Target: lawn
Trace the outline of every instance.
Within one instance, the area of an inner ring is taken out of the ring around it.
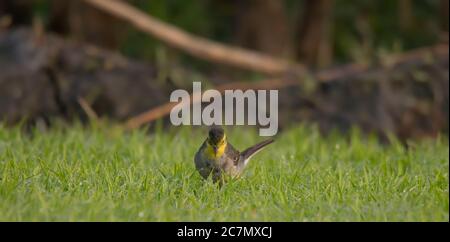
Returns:
[[[323,136],[313,127],[304,126],[287,128],[276,137],[276,142],[253,158],[242,178],[226,184],[220,188],[210,182],[204,182],[194,168],[193,156],[207,134],[206,128],[173,128],[148,132],[141,130],[128,132],[113,124],[98,123],[86,126],[60,124],[46,131],[35,129],[27,131],[18,127],[8,128],[0,124],[0,221],[449,221],[449,152],[448,137],[443,136],[435,140],[412,142],[407,149],[393,138],[391,145],[382,145],[373,137],[362,137],[356,130],[347,135],[333,134]],[[257,136],[257,130],[241,128],[228,128],[228,137],[235,147],[242,149],[264,138]]]

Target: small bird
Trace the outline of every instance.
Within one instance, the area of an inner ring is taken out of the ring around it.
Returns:
[[[214,182],[218,181],[222,184],[226,176],[234,178],[239,177],[246,166],[251,157],[263,148],[275,141],[272,138],[261,142],[241,152],[237,150],[229,143],[223,129],[220,127],[213,126],[209,131],[208,137],[206,139],[195,155],[195,164],[196,168],[202,177],[206,180],[211,175]]]

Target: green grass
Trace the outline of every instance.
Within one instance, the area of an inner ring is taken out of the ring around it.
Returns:
[[[254,157],[242,178],[231,182],[220,188],[210,182],[203,182],[194,167],[193,156],[206,134],[206,129],[176,128],[149,134],[142,130],[126,132],[111,124],[94,124],[88,127],[58,125],[50,130],[25,132],[18,128],[6,128],[0,124],[0,221],[344,221],[449,221],[449,149],[447,137],[414,143],[407,149],[394,140],[389,146],[379,144],[374,137],[363,138],[355,131],[346,136],[335,134],[323,137],[314,128],[294,127],[279,134],[275,143]],[[228,130],[228,136],[235,147],[242,149],[261,139],[254,130],[236,128]]]

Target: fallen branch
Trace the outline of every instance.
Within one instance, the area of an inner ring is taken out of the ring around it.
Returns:
[[[186,32],[176,27],[161,21],[119,0],[83,0],[97,8],[109,13],[130,23],[139,29],[166,43],[171,46],[186,52],[195,57],[213,62],[225,64],[241,68],[273,75],[286,73],[289,70],[297,69],[302,70],[306,68],[299,64],[293,64],[281,59],[279,59],[256,52],[237,47],[233,47],[218,43]]]
[[[98,121],[99,118],[97,114],[86,100],[82,97],[78,97],[77,100],[83,110],[91,121]]]
[[[243,82],[237,82],[224,84],[215,88],[217,90],[222,94],[223,94],[225,90],[235,90],[239,89],[244,91],[250,89],[260,90],[279,89],[301,84],[297,78],[275,79],[269,79],[255,83]],[[395,65],[407,61],[413,61],[435,56],[449,56],[448,50],[449,46],[446,44],[442,44],[430,47],[421,48],[404,53],[384,57],[382,61],[386,61],[391,65]],[[311,77],[320,82],[327,82],[361,74],[367,71],[371,67],[367,65],[357,63],[353,63],[340,67],[328,70],[323,70],[311,75]],[[132,129],[137,128],[146,123],[150,122],[168,115],[177,103],[169,102],[129,119],[125,125],[128,129]],[[191,100],[190,104],[194,104],[202,100],[192,100],[193,95],[191,95]]]
[[[127,121],[125,126],[129,129],[137,128],[144,124],[155,120],[165,116],[169,114],[174,106],[179,103],[170,102],[159,106],[132,118]],[[230,83],[222,85],[216,88],[221,95],[227,90],[234,89],[246,90],[255,88],[255,86],[258,86],[258,89],[270,89],[277,88],[281,84],[285,85],[287,83],[282,83],[278,80],[267,80],[256,83],[256,85],[251,83],[241,82]],[[196,95],[191,95],[191,99],[189,105],[201,102],[201,99],[194,99],[194,96],[197,97]]]

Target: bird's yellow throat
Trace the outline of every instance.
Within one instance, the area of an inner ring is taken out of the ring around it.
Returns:
[[[220,157],[224,154],[227,144],[226,138],[225,135],[219,143],[218,142],[216,153],[214,150],[213,146],[207,142],[206,154],[209,158],[216,159]]]

